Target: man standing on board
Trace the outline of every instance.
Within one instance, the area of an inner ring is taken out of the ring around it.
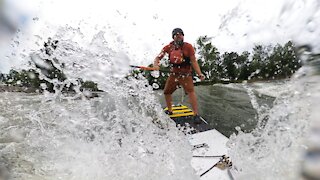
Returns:
[[[184,42],[184,34],[182,28],[175,28],[172,32],[173,41],[168,44],[169,45],[164,46],[159,55],[155,58],[153,67],[157,70],[160,70],[159,64],[161,59],[167,54],[169,55],[169,62],[171,67],[169,76],[167,80],[165,85],[164,92],[166,102],[168,109],[166,113],[170,115],[172,114],[172,94],[178,87],[180,84],[188,95],[194,114],[194,123],[200,123],[201,119],[198,113],[198,106],[197,99],[194,88],[192,74],[192,68],[194,69],[201,81],[205,79],[205,76],[202,74],[199,66],[195,56],[195,51],[193,47],[190,43]]]

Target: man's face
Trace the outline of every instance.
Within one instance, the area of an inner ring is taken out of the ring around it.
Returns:
[[[182,34],[178,32],[178,34],[177,32],[174,36],[174,41],[178,42],[176,41],[182,41],[183,43],[184,38],[183,34]]]

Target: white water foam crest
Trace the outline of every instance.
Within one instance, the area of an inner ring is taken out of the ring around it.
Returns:
[[[149,102],[139,103],[139,96],[130,100],[125,97],[116,97],[109,94],[101,98],[90,101],[80,100],[60,102],[56,101],[42,102],[42,96],[34,95],[26,98],[25,103],[18,98],[14,98],[9,94],[8,98],[0,107],[7,112],[2,117],[1,125],[2,129],[1,134],[2,139],[1,148],[1,156],[13,179],[133,179],[197,179],[190,165],[191,155],[189,144],[182,133],[176,130],[174,124],[161,114],[145,115],[158,108],[152,106]],[[21,134],[19,136],[5,137],[9,134]],[[11,102],[10,106],[5,102]],[[158,125],[155,124],[158,117]]]
[[[76,40],[63,38],[60,33],[59,38],[52,38],[59,41],[56,49],[50,58],[57,58],[59,64],[64,64],[63,70],[70,82],[75,82],[78,77],[88,80],[99,82],[99,88],[105,93],[99,93],[100,97],[88,100],[84,99],[65,99],[61,93],[56,93],[55,98],[48,98],[44,95],[33,95],[27,96],[22,93],[20,97],[7,93],[1,94],[1,114],[0,126],[2,130],[0,134],[1,140],[0,157],[12,179],[106,179],[135,179],[140,180],[159,179],[198,179],[190,163],[192,156],[191,147],[184,134],[176,129],[174,123],[164,114],[153,93],[152,88],[145,79],[123,78],[124,73],[118,74],[113,70],[124,66],[128,60],[125,54],[118,56],[116,52],[110,50],[101,33],[95,36],[101,40],[94,39],[88,47],[80,46]],[[20,134],[14,137],[9,134]]]
[[[109,44],[104,37],[105,32],[101,31],[96,34],[88,45],[82,45],[77,43],[74,38],[67,39],[66,37],[71,37],[69,36],[62,36],[62,34],[69,34],[71,30],[74,34],[79,32],[69,28],[65,29],[63,28],[57,33],[60,34],[52,39],[59,39],[58,45],[56,50],[54,51],[53,56],[59,60],[60,64],[64,64],[66,68],[64,70],[68,78],[74,79],[80,77],[84,79],[91,80],[100,80],[104,78],[123,78],[129,74],[129,69],[130,59],[123,50],[119,49],[117,51],[112,49],[112,44]]]
[[[230,137],[230,155],[233,161],[236,174],[236,179],[297,179],[301,179],[303,170],[302,165],[304,160],[304,154],[307,154],[310,147],[319,145],[315,143],[311,146],[307,142],[307,138],[310,133],[311,125],[319,121],[315,118],[318,113],[320,99],[319,98],[319,58],[317,57],[320,47],[314,40],[319,35],[320,31],[313,27],[320,19],[319,2],[315,0],[305,1],[293,1],[285,0],[280,2],[282,8],[276,10],[279,13],[274,13],[275,18],[271,18],[263,22],[267,25],[249,26],[250,30],[245,34],[247,42],[263,42],[265,37],[268,43],[275,37],[279,43],[282,39],[285,43],[289,39],[295,42],[296,46],[304,46],[307,50],[306,55],[298,57],[303,61],[304,65],[286,84],[285,89],[274,89],[277,91],[269,94],[275,94],[277,98],[273,106],[263,117],[269,117],[266,119],[259,119],[258,125],[263,125],[250,133],[245,133],[238,129],[239,133]],[[239,17],[234,17],[233,20],[244,19],[254,19],[247,22],[249,23],[254,22],[255,17],[250,15],[246,9],[245,3],[238,7],[238,12],[245,12]],[[258,90],[261,92],[273,90],[267,87]],[[314,168],[319,173],[319,165]],[[320,137],[316,137],[318,143]]]
[[[256,129],[251,133],[244,133],[240,131],[238,135],[230,137],[231,156],[234,162],[235,167],[239,174],[238,179],[293,179],[299,176],[299,168],[301,160],[301,154],[304,149],[303,142],[302,144],[305,135],[308,130],[309,103],[305,102],[305,98],[299,93],[290,93],[290,95],[277,99],[275,104],[268,114],[268,119],[265,127]]]
[[[260,127],[249,133],[244,133],[239,130],[239,135],[231,135],[229,145],[231,149],[230,154],[233,160],[237,178],[238,179],[296,179],[301,176],[301,168],[304,154],[310,145],[306,142],[308,135],[311,136],[310,131],[310,124],[316,122],[315,115],[319,111],[314,109],[319,106],[319,84],[318,86],[319,77],[312,73],[309,67],[304,67],[299,70],[291,81],[286,83],[287,91],[282,93],[276,100],[274,105],[268,113],[268,119],[263,122],[258,122],[258,124],[264,124],[264,127]]]

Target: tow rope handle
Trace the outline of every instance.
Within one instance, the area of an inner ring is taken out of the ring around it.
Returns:
[[[137,68],[139,68],[143,70],[152,71],[157,70],[153,67],[140,66],[130,65],[130,67]]]
[[[157,69],[154,67],[139,66],[134,65],[130,65],[130,67],[137,68],[139,68],[146,71],[154,71],[167,72],[171,72],[169,70],[163,69]]]

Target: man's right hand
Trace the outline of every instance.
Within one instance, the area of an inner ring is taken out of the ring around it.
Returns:
[[[160,71],[158,70],[160,70],[159,63],[160,65],[160,60],[158,56],[157,56],[154,61],[153,66],[154,70]]]
[[[158,66],[154,66],[154,69],[157,71],[161,70],[160,69],[160,67]]]

